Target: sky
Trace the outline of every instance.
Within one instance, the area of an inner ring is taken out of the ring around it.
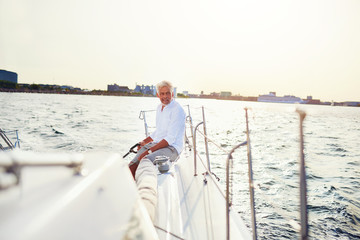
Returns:
[[[289,95],[305,98],[310,95],[323,101],[360,101],[360,0],[218,0],[183,0],[179,1],[169,0],[31,0],[0,0],[0,69],[18,72],[18,83],[27,83],[69,85],[91,90],[96,89],[106,90],[108,84],[116,84],[134,89],[136,84],[154,85],[163,80],[170,80],[177,88],[177,92],[188,91],[192,93],[230,91],[233,95],[256,96],[274,91],[278,96]]]

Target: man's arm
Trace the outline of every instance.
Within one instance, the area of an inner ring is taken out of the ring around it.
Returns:
[[[184,111],[180,105],[178,108],[173,110],[171,118],[169,124],[167,128],[167,133],[165,137],[164,138],[168,143],[169,145],[173,146],[173,144],[181,139],[183,142],[183,138],[185,129],[185,121],[186,115]]]
[[[149,136],[140,142],[139,141],[140,146],[139,144],[137,151],[138,150],[148,143],[153,141],[153,139]]]
[[[152,152],[154,152],[162,148],[164,148],[168,146],[169,145],[167,141],[164,139],[163,138],[160,142],[153,146],[149,149]],[[145,157],[145,156],[149,154],[149,151],[146,151],[140,155],[138,159],[139,160],[140,160]]]
[[[148,150],[152,150],[150,151],[154,152],[162,148],[164,148],[170,145],[168,143],[165,139],[162,139],[160,142],[153,146]]]

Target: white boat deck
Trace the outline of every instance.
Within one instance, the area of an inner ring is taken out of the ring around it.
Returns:
[[[206,176],[207,182],[205,185],[203,173],[207,171],[199,162],[197,165],[198,171],[198,175],[194,177],[194,161],[192,156],[188,153],[182,154],[180,159],[172,166],[169,172],[158,176],[158,207],[154,224],[161,239],[226,239],[226,203],[216,184],[210,176]],[[252,238],[248,230],[238,214],[230,210],[230,239],[250,239]]]

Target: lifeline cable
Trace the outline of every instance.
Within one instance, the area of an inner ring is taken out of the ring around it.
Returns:
[[[166,233],[167,233],[178,239],[185,240],[185,239],[180,237],[175,234],[168,231],[158,226],[154,225],[154,227],[165,232]]]

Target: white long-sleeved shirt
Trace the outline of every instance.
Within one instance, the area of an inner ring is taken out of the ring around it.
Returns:
[[[169,145],[174,147],[177,151],[179,155],[183,149],[184,142],[185,126],[185,121],[186,115],[184,110],[179,103],[173,100],[162,109],[162,103],[157,107],[156,118],[156,130],[152,133],[150,135],[154,142],[160,142],[163,138],[167,141]]]

